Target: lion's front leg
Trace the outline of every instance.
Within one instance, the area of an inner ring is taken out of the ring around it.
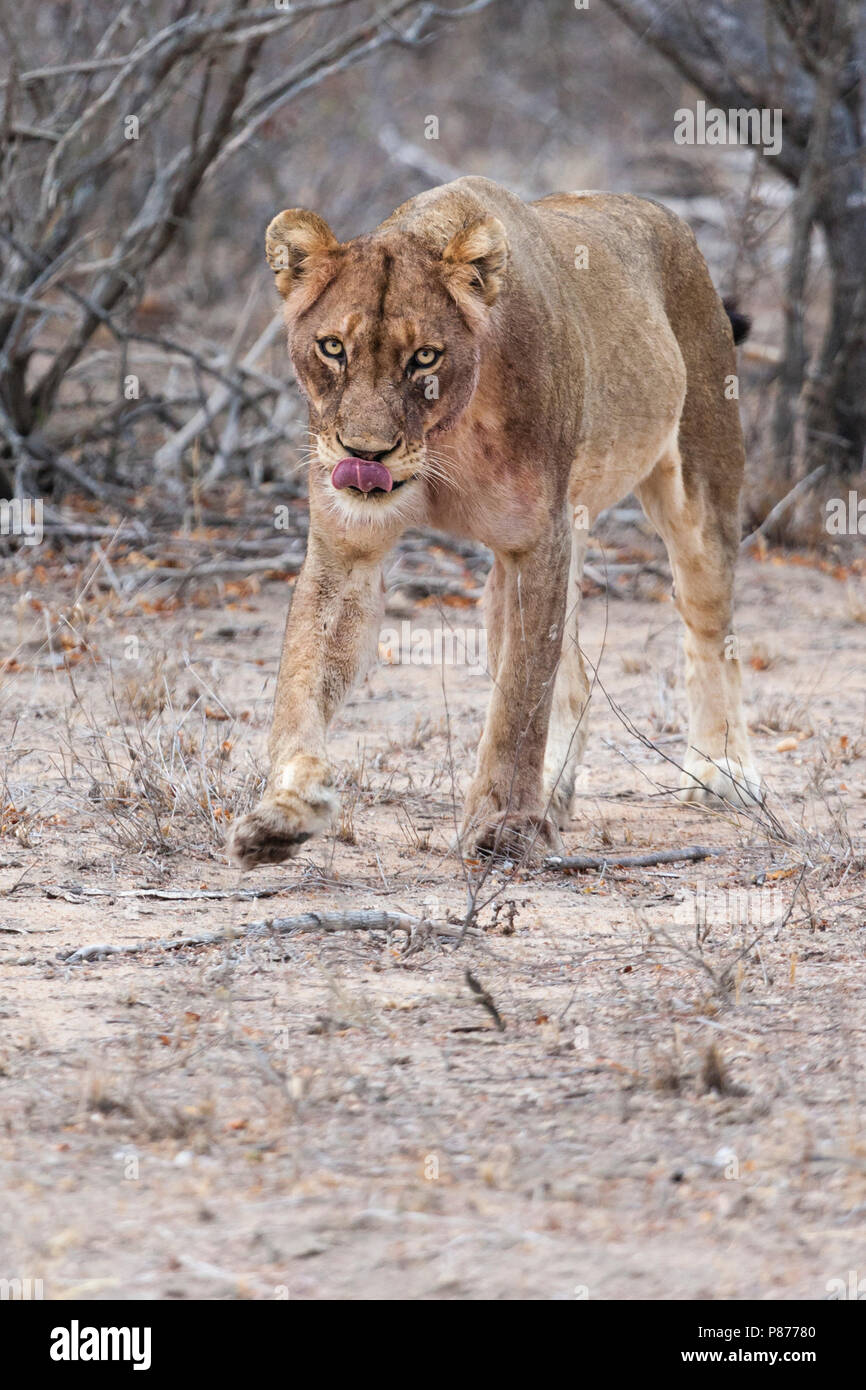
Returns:
[[[231,857],[244,869],[293,857],[305,842],[330,826],[340,806],[326,749],[326,731],[330,721],[358,676],[363,674],[374,657],[382,606],[381,556],[348,556],[331,548],[324,539],[311,533],[306,560],[296,585],[282,653],[269,746],[270,769],[265,792],[258,806],[235,822],[227,845]]]
[[[499,596],[495,618],[501,630],[492,635],[497,653],[494,683],[475,773],[466,801],[460,841],[465,852],[520,860],[560,849],[559,831],[548,812],[543,789],[544,761],[554,684],[561,650],[571,541],[564,523],[526,555],[497,557]]]

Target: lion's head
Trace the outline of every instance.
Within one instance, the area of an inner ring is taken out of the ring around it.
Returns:
[[[284,300],[293,369],[308,400],[316,458],[332,501],[346,519],[384,520],[405,507],[411,493],[443,473],[432,443],[456,422],[473,395],[478,379],[483,339],[501,284],[507,258],[506,230],[496,216],[476,216],[455,230],[433,227],[417,232],[384,224],[377,232],[340,245],[327,224],[313,212],[297,209],[282,211],[267,228],[266,254]],[[384,465],[384,470],[369,470],[353,487],[348,464],[333,478],[338,464],[347,458]],[[386,480],[384,488],[373,484],[378,475]]]

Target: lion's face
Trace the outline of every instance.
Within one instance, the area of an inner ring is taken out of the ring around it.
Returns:
[[[434,442],[456,423],[471,399],[478,380],[482,345],[490,308],[496,298],[506,258],[505,232],[496,218],[482,218],[443,241],[442,249],[414,236],[380,234],[340,245],[322,220],[308,212],[290,211],[280,214],[267,229],[267,255],[285,300],[294,372],[309,401],[311,430],[330,501],[346,519],[384,520],[402,510],[423,482],[450,483]],[[382,465],[365,476],[352,468],[334,471],[347,458]]]

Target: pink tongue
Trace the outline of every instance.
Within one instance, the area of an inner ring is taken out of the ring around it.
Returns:
[[[366,494],[375,488],[390,492],[393,486],[393,480],[388,469],[382,464],[353,457],[345,457],[337,464],[331,476],[331,482],[335,488],[354,487]]]

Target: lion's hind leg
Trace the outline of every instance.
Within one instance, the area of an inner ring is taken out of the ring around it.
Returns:
[[[667,545],[674,577],[675,602],[685,626],[684,647],[689,717],[688,745],[684,761],[681,797],[690,801],[708,801],[718,796],[738,806],[762,800],[760,777],[753,762],[741,699],[741,679],[737,641],[732,629],[734,571],[738,548],[737,474],[732,468],[733,487],[713,482],[723,475],[692,471],[686,487],[679,450],[672,444],[648,478],[636,489],[645,511]]]
[[[544,772],[544,797],[550,806],[550,814],[561,831],[569,825],[577,775],[584,753],[588,730],[588,707],[590,687],[579,644],[579,617],[582,572],[587,539],[587,532],[573,531],[572,546],[561,656],[557,670],[545,753]]]

